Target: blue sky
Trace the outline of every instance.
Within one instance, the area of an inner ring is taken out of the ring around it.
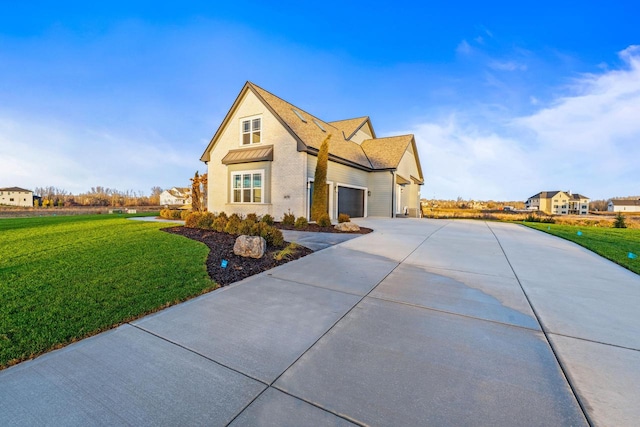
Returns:
[[[445,5],[422,2],[281,2],[277,3],[248,1],[221,6],[210,2],[59,2],[3,2],[0,22],[0,186],[54,186],[76,193],[98,186],[149,193],[151,187],[185,186],[195,171],[205,169],[199,158],[245,81],[251,81],[327,121],[369,115],[379,136],[415,133],[426,181],[421,197],[509,200],[522,200],[542,190],[570,189],[595,199],[640,194],[640,27],[637,23],[640,7],[629,1],[613,3],[595,2],[451,2]]]

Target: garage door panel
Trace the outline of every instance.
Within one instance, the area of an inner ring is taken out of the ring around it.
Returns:
[[[338,189],[338,213],[344,213],[353,218],[364,217],[364,190],[340,186]]]

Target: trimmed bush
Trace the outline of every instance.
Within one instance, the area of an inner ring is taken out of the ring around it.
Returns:
[[[261,222],[265,223],[269,225],[273,225],[274,223],[274,219],[271,215],[267,214],[266,214],[261,218]]]
[[[186,210],[182,210],[180,214],[180,219],[185,220],[190,213],[190,211]]]
[[[234,216],[232,215],[226,222],[226,224],[223,230],[226,233],[236,235],[236,234],[240,234],[238,230],[240,225],[241,221],[238,217],[239,216]]]
[[[245,219],[255,221],[253,222],[258,222],[259,220],[259,219],[256,213],[250,213],[248,214],[247,214]]]
[[[162,218],[169,219],[184,219],[181,217],[182,211],[178,210],[174,210],[165,208],[160,211],[160,215]]]
[[[185,220],[185,226],[189,228],[198,228],[198,223],[202,214],[203,213],[197,212],[192,212],[188,214]]]
[[[341,223],[350,222],[350,217],[348,214],[340,213],[338,216],[338,222]]]
[[[308,222],[306,218],[301,216],[296,219],[294,226],[297,229],[302,229],[307,227],[308,226]]]
[[[294,226],[295,222],[295,215],[289,211],[288,213],[284,213],[283,215],[282,224],[288,226]]]
[[[331,221],[329,216],[327,213],[323,213],[325,214],[320,215],[317,220],[317,224],[321,227],[331,227]]]
[[[221,213],[214,221],[212,226],[215,231],[220,232],[224,232],[228,221],[226,215],[224,215],[224,217]]]
[[[238,213],[232,213],[228,218],[229,220],[233,219],[234,220],[242,221],[243,220],[242,216],[237,214]]]
[[[243,235],[249,235],[251,234],[251,230],[255,222],[251,220],[247,219],[241,221],[238,227],[238,234]]]
[[[282,232],[274,226],[268,226],[267,231],[266,229],[265,235],[262,236],[266,241],[268,245],[279,248],[284,246],[284,238]]]
[[[199,212],[200,216],[197,222],[197,227],[200,228],[209,230],[213,229],[213,223],[216,218],[211,212]]]

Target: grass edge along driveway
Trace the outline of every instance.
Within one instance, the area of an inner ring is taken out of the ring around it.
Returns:
[[[527,222],[523,224],[534,229],[542,231],[573,242],[603,257],[608,259],[637,274],[640,274],[640,229],[591,227]],[[629,258],[629,252],[637,256],[637,258]]]
[[[0,219],[0,369],[140,317],[144,315],[212,290],[218,286],[208,277],[205,264],[209,249],[204,244],[179,236],[159,231],[168,224],[126,220],[123,216],[86,215],[82,216]]]

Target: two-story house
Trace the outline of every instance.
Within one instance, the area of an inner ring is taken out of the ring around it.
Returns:
[[[406,135],[377,138],[369,117],[327,122],[247,81],[200,158],[208,165],[208,210],[213,212],[269,214],[278,219],[289,211],[296,216],[309,216],[312,191],[318,152],[322,142],[330,134],[327,177],[328,213],[333,220],[342,212],[354,217],[378,216],[391,217],[399,215],[419,216],[419,188],[424,183],[414,135]]]
[[[166,206],[182,205],[191,204],[191,199],[190,195],[191,191],[190,188],[184,187],[172,187],[171,189],[165,190],[161,193],[159,197],[160,201],[160,205]]]
[[[33,191],[17,187],[8,187],[6,188],[0,188],[0,205],[18,206],[25,207],[33,207]]]
[[[535,210],[544,212],[548,214],[559,215],[586,215],[589,211],[589,198],[579,194],[575,194],[570,191],[545,191],[532,196],[524,203],[527,210]]]

